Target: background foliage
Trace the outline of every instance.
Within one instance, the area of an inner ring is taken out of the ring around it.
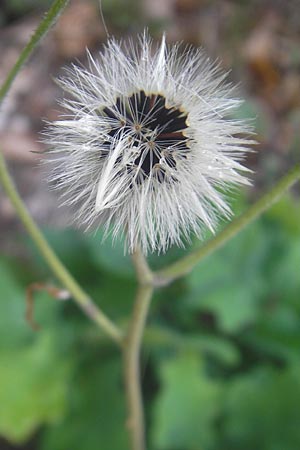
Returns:
[[[174,450],[231,449],[296,450],[300,442],[299,412],[300,394],[300,327],[299,302],[300,282],[299,273],[300,261],[299,204],[289,195],[268,212],[266,216],[240,234],[222,249],[202,262],[189,276],[157,294],[153,306],[143,354],[143,379],[151,449]],[[33,333],[24,319],[24,291],[29,282],[49,276],[39,257],[26,239],[26,244],[33,257],[25,272],[17,262],[1,256],[0,351],[0,434],[14,444],[20,444],[35,436],[36,448],[46,450],[80,449],[95,450],[101,441],[101,448],[127,449],[124,425],[125,413],[120,368],[117,351],[81,313],[71,302],[59,303],[44,293],[36,294],[35,318],[42,326],[41,331]],[[63,260],[102,307],[118,321],[124,322],[131,305],[135,282],[126,257],[120,259],[121,247],[98,246],[99,235],[92,237],[68,230],[47,232],[48,238]],[[179,255],[176,249],[168,255],[168,259]],[[158,265],[156,258],[152,257],[152,265]],[[289,208],[288,221],[285,212]]]

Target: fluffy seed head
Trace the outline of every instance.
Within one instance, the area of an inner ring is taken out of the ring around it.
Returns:
[[[240,104],[240,100],[232,97],[232,88],[224,83],[225,76],[216,65],[211,63],[202,51],[176,45],[167,47],[164,36],[159,45],[155,45],[145,32],[138,40],[137,45],[130,42],[125,45],[111,38],[96,60],[88,53],[88,67],[84,68],[73,65],[59,82],[69,97],[62,102],[69,114],[48,126],[45,139],[49,147],[49,157],[52,167],[49,179],[52,185],[60,190],[64,205],[74,205],[74,217],[76,222],[88,228],[94,225],[103,225],[106,232],[111,229],[114,237],[124,233],[128,251],[132,252],[137,245],[141,245],[143,251],[164,251],[172,244],[181,245],[193,233],[200,235],[204,226],[214,232],[219,216],[229,216],[231,212],[224,196],[225,189],[233,185],[248,183],[241,161],[248,142],[243,136],[250,131],[243,122],[226,118],[229,113]]]

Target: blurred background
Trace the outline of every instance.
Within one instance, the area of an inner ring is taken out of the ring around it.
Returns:
[[[146,332],[142,363],[149,450],[298,450],[300,445],[300,204],[298,186],[256,222],[220,250],[200,264],[189,276],[158,292],[154,299]],[[128,450],[124,428],[125,412],[119,354],[112,344],[86,319],[72,302],[56,302],[45,292],[35,293],[35,317],[42,329],[34,332],[24,318],[26,288],[35,281],[55,285],[55,281],[21,226],[9,201],[0,189],[0,450]],[[252,189],[234,193],[232,204],[236,213],[241,212],[267,189],[299,159],[300,127],[300,0],[103,0],[103,12],[110,34],[122,37],[133,35],[147,27],[156,39],[166,30],[168,42],[180,40],[204,47],[211,58],[219,60],[233,82],[239,84],[239,93],[245,100],[235,117],[251,118],[256,131],[258,144],[248,158],[247,165],[254,170]],[[110,317],[125,324],[132,306],[135,282],[129,259],[123,256],[122,244],[101,243],[101,230],[94,235],[84,234],[67,226],[67,216],[48,189],[37,152],[43,150],[40,134],[44,127],[44,121],[57,119],[61,111],[56,101],[63,95],[52,79],[63,73],[63,67],[75,61],[86,62],[86,46],[95,56],[106,38],[97,0],[72,0],[55,27],[44,40],[17,78],[0,111],[0,143],[21,194],[32,214],[65,264]],[[50,3],[46,0],[1,0],[0,5],[0,82],[4,79]],[[150,263],[156,268],[176,259],[186,252],[173,248],[163,257],[150,256]]]

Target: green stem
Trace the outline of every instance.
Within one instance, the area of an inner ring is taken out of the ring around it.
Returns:
[[[139,283],[132,315],[127,334],[124,340],[123,352],[124,360],[124,373],[128,411],[128,419],[127,424],[129,432],[131,444],[131,450],[146,450],[144,417],[140,375],[140,353],[147,316],[149,309],[154,288],[153,285],[153,278],[152,273],[145,259],[140,250],[137,250],[132,257]]]
[[[54,23],[67,4],[69,0],[55,0],[43,19],[40,23],[29,41],[22,51],[17,61],[9,73],[5,81],[0,89],[0,102],[2,101],[9,90],[16,76],[35,48],[43,37]]]
[[[141,388],[140,363],[140,350],[148,311],[151,301],[153,290],[152,286],[138,288],[129,334],[125,342],[124,358],[125,376],[125,380],[128,410],[128,416],[127,425],[130,436],[132,450],[145,450],[146,446],[145,441],[145,432],[143,404]]]
[[[134,266],[138,281],[141,285],[153,284],[153,273],[150,268],[147,261],[140,248],[139,246],[132,255],[132,262]]]
[[[276,202],[284,193],[287,190],[300,179],[300,166],[297,165],[285,176],[267,193],[240,216],[234,220],[222,231],[215,237],[210,240],[201,247],[178,261],[159,271],[154,274],[156,286],[161,286],[169,284],[174,280],[183,276],[190,272],[201,260],[209,255],[222,246],[228,241],[252,222]]]
[[[0,151],[0,179],[5,191],[16,210],[20,219],[50,268],[63,285],[70,293],[75,301],[86,314],[90,318],[101,327],[104,332],[117,343],[121,345],[122,334],[118,327],[103,313],[83,290],[58,258],[43,236],[40,230],[30,215],[27,209],[19,195],[9,174],[2,154]]]

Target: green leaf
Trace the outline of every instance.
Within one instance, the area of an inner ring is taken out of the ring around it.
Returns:
[[[94,282],[94,284],[89,286],[89,291],[93,298],[95,298],[100,307],[112,318],[126,317],[130,314],[136,289],[136,282],[132,279],[116,276],[112,273],[101,273]]]
[[[25,318],[26,298],[26,287],[21,284],[12,271],[10,265],[2,258],[0,261],[0,284],[1,288],[0,303],[0,349],[20,348],[22,346],[35,341],[36,335],[31,328]],[[37,319],[38,323],[45,327],[57,327],[59,319],[59,313],[62,309],[62,304],[53,300],[46,292],[37,292],[34,296],[35,300],[34,309],[34,315]]]
[[[213,313],[216,317],[217,323],[222,331],[233,333],[237,332],[255,321],[259,312],[259,306],[262,296],[266,290],[266,283],[263,275],[264,267],[268,254],[269,242],[260,223],[255,223],[241,234],[237,236],[223,248],[209,257],[193,271],[188,275],[187,280],[189,291],[184,302],[191,310],[208,311]]]
[[[279,255],[277,257],[276,261],[273,261],[273,265],[269,273],[270,283],[270,290],[273,298],[278,299],[278,301],[293,304],[299,309],[300,276],[299,277],[300,267],[300,237],[299,236],[286,236],[282,244],[282,248],[278,250]]]
[[[299,315],[295,313],[294,309],[284,304],[280,304],[265,313],[255,327],[242,335],[240,340],[249,347],[259,353],[263,352],[268,355],[287,362],[295,362],[299,361],[300,335],[300,320]]]
[[[225,364],[231,366],[237,365],[240,360],[240,355],[236,346],[228,340],[213,335],[205,334],[179,333],[159,326],[154,326],[148,325],[145,331],[145,344],[159,350],[163,349],[188,350],[197,351],[201,354],[206,354],[215,358]]]
[[[91,272],[95,269],[92,263],[89,248],[86,244],[83,233],[72,229],[68,229],[60,230],[44,228],[43,232],[49,244],[75,278],[83,282],[89,280]],[[38,266],[39,270],[43,269],[49,278],[49,270],[48,266],[35,245],[30,238],[27,238],[31,252]]]
[[[217,290],[207,295],[201,303],[201,308],[213,311],[217,316],[217,323],[224,332],[233,333],[240,330],[250,324],[254,323],[258,314],[258,309],[251,291],[250,292],[242,286],[236,286],[228,284],[229,285],[223,286],[223,290]]]
[[[21,443],[25,441],[44,423],[53,424],[62,418],[66,409],[66,401],[70,368],[69,364],[56,352],[57,341],[48,333],[44,333],[36,339],[34,343],[23,348],[12,350],[0,350],[1,369],[0,374],[0,434],[10,441],[16,443]]]
[[[205,374],[199,358],[195,353],[179,353],[177,357],[163,362],[159,370],[162,386],[154,408],[154,421],[152,437],[153,443],[153,447],[159,450],[166,449],[170,449],[174,450],[183,448],[189,450],[197,450],[200,448],[210,449],[215,440],[214,422],[219,415],[221,386],[218,382],[210,380]]]
[[[232,450],[254,450],[294,450],[299,448],[300,442],[300,412],[299,408],[300,400],[300,364],[285,370],[278,370],[267,368],[260,368],[244,376],[239,376],[230,383],[226,392],[224,430],[224,436],[221,447]]]
[[[60,423],[44,432],[42,450],[64,450],[68,449],[77,450],[86,450],[109,449],[128,450],[128,439],[125,427],[126,416],[123,393],[121,389],[121,381],[122,373],[119,360],[114,357],[107,357],[94,354],[91,361],[82,361],[80,367],[69,388],[72,401],[70,410],[66,417]],[[95,357],[99,356],[99,363],[95,364]]]
[[[40,322],[45,326],[44,330],[35,334],[25,320],[25,288],[20,285],[5,260],[0,259],[0,283],[1,287],[0,312],[0,434],[10,441],[17,443],[25,442],[43,423],[51,423],[61,418],[66,408],[66,396],[71,365],[70,360],[63,355],[62,351],[66,349],[65,339],[63,343],[59,343],[57,322],[59,305],[43,293],[36,299]]]
[[[299,236],[300,230],[300,201],[293,198],[291,194],[287,194],[287,195],[283,197],[270,208],[266,213],[266,217],[281,226],[284,230],[288,232],[289,234]]]
[[[124,255],[124,241],[117,239],[114,241],[110,235],[103,241],[103,233],[100,229],[97,233],[84,235],[85,241],[89,249],[93,262],[99,267],[108,272],[111,272],[117,275],[125,277],[134,277],[134,271],[129,254]]]
[[[24,317],[25,307],[25,291],[17,283],[6,262],[2,259],[0,259],[0,284],[1,288],[0,305],[0,348],[2,347],[6,348],[17,345],[25,339],[27,339],[33,335],[33,333],[26,322]]]

